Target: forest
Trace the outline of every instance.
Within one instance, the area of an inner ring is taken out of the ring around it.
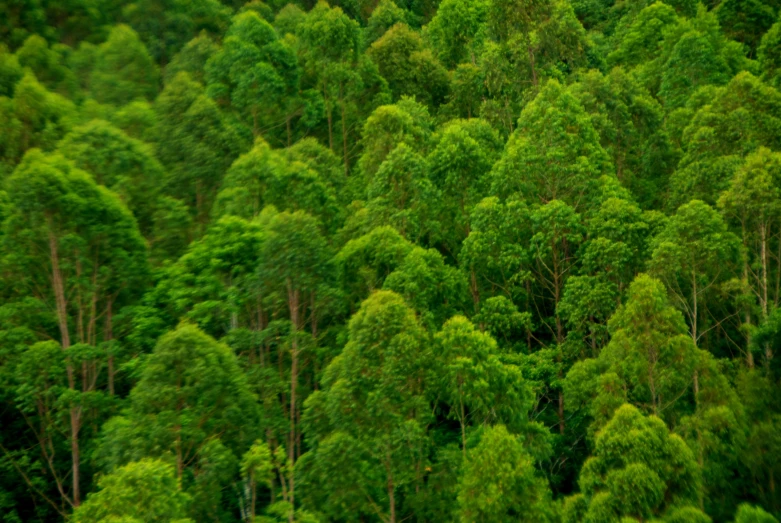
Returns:
[[[23,0],[0,0],[0,523],[503,523],[777,523],[781,518],[781,241],[781,0],[405,0]]]

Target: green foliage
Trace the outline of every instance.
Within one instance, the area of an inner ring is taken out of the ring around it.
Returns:
[[[596,435],[594,453],[584,464],[579,481],[585,503],[583,521],[617,521],[622,517],[643,519],[656,516],[666,516],[675,521],[683,517],[685,521],[706,520],[696,509],[688,509],[693,513],[686,518],[674,507],[695,502],[700,482],[700,477],[695,458],[682,439],[669,431],[661,420],[655,417],[645,417],[635,408],[628,404],[620,407],[607,425]]]
[[[556,521],[555,511],[551,505],[545,483],[536,476],[532,460],[522,443],[501,424],[484,430],[477,445],[468,451],[463,471],[459,481],[458,508],[460,521]]]
[[[430,50],[425,47],[421,36],[404,23],[397,23],[380,38],[373,43],[367,52],[370,57],[377,65],[380,73],[387,81],[394,98],[409,96],[430,107],[435,108],[444,102],[448,91],[448,81],[447,72]]]
[[[519,192],[533,202],[546,202],[557,198],[577,207],[584,203],[585,194],[600,175],[611,172],[612,168],[607,154],[599,143],[599,137],[589,117],[577,99],[556,81],[551,79],[537,97],[524,109],[518,122],[518,127],[508,142],[503,155],[493,169],[493,192],[503,195]]]
[[[779,0],[357,0],[130,0],[0,0],[0,407],[0,521],[314,523],[531,521],[579,523],[776,521],[781,515],[781,397],[781,306],[781,29]]]
[[[153,99],[158,90],[158,70],[137,34],[129,26],[118,26],[111,31],[106,42],[98,47],[90,81],[91,93],[96,100],[102,103],[122,105],[139,98]]]
[[[89,496],[86,502],[74,512],[74,520],[80,523],[95,523],[111,521],[142,521],[152,523],[184,523],[193,521],[185,517],[190,498],[180,490],[173,465],[163,461],[146,458],[121,467],[97,480],[100,490]]]

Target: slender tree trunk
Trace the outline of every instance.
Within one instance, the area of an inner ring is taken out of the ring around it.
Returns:
[[[700,407],[699,396],[699,385],[698,372],[696,369],[693,375],[693,381],[695,404],[695,411],[697,419],[697,430],[696,428],[698,444],[698,463],[701,470],[704,465],[702,434],[699,424],[700,423],[699,418]],[[699,508],[704,511],[704,493],[701,487],[698,491]]]
[[[59,263],[58,243],[56,238],[52,232],[49,232],[49,242],[52,272],[52,283],[55,299],[58,323],[61,335],[61,344],[63,349],[66,350],[70,347],[70,338],[67,314],[67,305],[64,288],[64,283]],[[72,369],[69,372],[69,384],[72,389],[74,386],[74,381]]]
[[[349,176],[348,142],[348,137],[346,123],[346,114],[345,103],[343,99],[343,86],[340,82],[340,92],[341,124],[342,129],[343,151],[343,161],[345,177]]]
[[[59,253],[57,239],[51,229],[52,225],[49,219],[49,243],[52,272],[52,285],[54,293],[58,322],[61,335],[61,347],[66,352],[70,346],[70,337],[67,313],[67,304],[65,296],[64,282],[59,262]],[[71,434],[72,486],[73,505],[77,508],[80,504],[80,459],[79,436],[81,411],[79,407],[72,406],[69,413]],[[73,366],[69,361],[66,368],[70,390],[75,390],[75,378]]]
[[[107,342],[111,342],[113,339],[113,329],[112,306],[113,300],[109,297],[107,305],[106,316],[106,323],[104,337]],[[114,386],[114,357],[113,350],[110,345],[110,352],[108,358],[108,383],[109,393],[112,397],[115,393]]]
[[[254,523],[255,519],[256,511],[256,500],[257,496],[256,493],[256,485],[255,476],[254,472],[251,472],[250,481],[251,496],[250,509],[250,522]]]
[[[751,285],[749,281],[748,252],[745,219],[742,222],[742,239],[745,250],[744,249],[743,266],[743,278],[744,284],[751,292]],[[754,369],[754,361],[753,354],[751,350],[751,338],[750,329],[746,329],[746,362],[749,369]],[[746,305],[744,316],[744,325],[749,326],[751,323],[751,314],[750,307]]]
[[[695,344],[697,343],[698,327],[698,288],[697,284],[696,273],[694,269],[692,269],[692,315],[691,336]]]
[[[766,224],[762,223],[760,227],[760,233],[761,265],[762,269],[761,276],[761,306],[763,314],[763,318],[766,318],[768,314],[768,266],[767,243],[767,231]]]
[[[72,495],[74,508],[80,506],[80,459],[79,436],[81,421],[81,408],[77,407],[71,407],[70,412],[71,438],[72,472],[72,476],[73,490]]]
[[[389,523],[396,523],[395,489],[391,466],[390,451],[387,451],[386,455],[387,491],[389,499],[389,508],[390,514],[389,519]]]
[[[323,94],[326,105],[327,119],[328,124],[329,144],[329,148],[333,151],[334,147],[333,142],[333,131],[332,112],[332,108],[327,95],[327,89],[326,84],[327,83],[323,82]]]
[[[287,283],[288,301],[293,333],[291,344],[291,373],[290,396],[290,421],[289,444],[288,452],[289,454],[291,465],[295,463],[296,457],[296,447],[297,405],[296,400],[298,380],[299,355],[298,334],[300,327],[300,291],[293,288],[292,282],[288,279]],[[291,507],[294,507],[295,491],[294,475],[291,473],[289,480],[289,492]]]
[[[768,317],[768,265],[767,242],[767,224],[763,222],[760,227],[761,268],[761,304],[763,320]],[[769,363],[773,356],[773,350],[769,343],[765,343],[765,363],[769,369]]]
[[[462,449],[462,453],[464,461],[466,460],[466,454],[465,445],[466,441],[465,434],[465,411],[462,392],[459,390],[460,414],[460,419],[459,417],[461,427]]]
[[[656,362],[658,358],[654,348],[652,348],[649,354],[648,377],[648,381],[649,389],[651,396],[652,403],[652,407],[654,415],[658,416],[659,412],[658,407],[658,397],[655,384],[655,380],[653,370],[655,367]]]
[[[527,49],[530,62],[530,66],[532,75],[532,79],[533,85],[536,89],[538,85],[538,81],[535,62],[535,57],[533,48],[528,44]]]

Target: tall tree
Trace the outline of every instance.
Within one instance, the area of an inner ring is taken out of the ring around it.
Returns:
[[[132,216],[116,195],[96,184],[92,178],[59,155],[46,155],[38,150],[31,150],[6,183],[6,189],[10,195],[4,223],[3,247],[6,254],[3,262],[7,278],[12,274],[18,275],[9,283],[50,305],[59,333],[56,338],[67,355],[74,344],[96,346],[99,342],[111,340],[111,309],[122,293],[137,291],[147,275],[146,247]],[[79,434],[88,416],[80,401],[79,395],[96,390],[101,368],[93,359],[85,359],[77,366],[75,357],[67,362],[68,387],[72,392],[69,403],[71,460],[71,490],[67,498],[75,507],[81,503],[80,478],[81,458]],[[112,388],[113,376],[109,368],[109,383]]]
[[[518,121],[518,128],[509,139],[503,155],[496,164],[493,171],[493,193],[502,196],[520,192],[528,201],[543,203],[558,199],[578,209],[585,204],[586,193],[600,175],[610,173],[612,169],[608,155],[599,143],[599,137],[589,117],[577,99],[555,80],[550,80],[533,101],[525,107]]]
[[[369,297],[350,321],[348,341],[341,354],[332,361],[326,372],[323,391],[314,393],[307,402],[308,408],[318,410],[318,416],[324,416],[332,430],[329,438],[341,438],[356,451],[351,460],[360,461],[360,484],[354,486],[370,495],[370,504],[378,511],[377,515],[391,523],[396,523],[403,518],[401,494],[407,486],[421,485],[424,480],[426,425],[431,413],[425,394],[425,375],[431,361],[431,352],[426,347],[426,334],[412,311],[397,294],[389,291],[378,291]],[[312,460],[327,459],[325,440],[317,442]]]

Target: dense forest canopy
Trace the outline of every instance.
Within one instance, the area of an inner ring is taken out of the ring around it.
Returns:
[[[505,522],[554,523],[773,523],[781,519],[781,124],[781,3],[777,0],[395,0],[250,0],[3,0],[0,8],[0,522],[151,523]]]

